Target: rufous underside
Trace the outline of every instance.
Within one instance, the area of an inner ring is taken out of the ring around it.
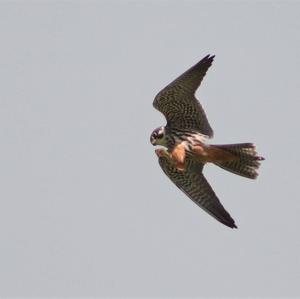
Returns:
[[[220,148],[216,147],[212,145],[205,145],[198,144],[193,146],[189,152],[193,159],[200,162],[205,163],[209,162],[212,163],[219,163],[233,161],[238,160],[238,157]],[[184,164],[187,153],[185,147],[184,143],[179,143],[181,144],[176,145],[170,153],[170,157],[173,161],[178,171],[182,171],[185,169]]]

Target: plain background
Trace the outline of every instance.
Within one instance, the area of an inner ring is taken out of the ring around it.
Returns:
[[[0,296],[119,297],[299,297],[300,258],[299,137],[300,3],[296,1],[235,2],[161,1],[122,2],[80,1],[1,1],[0,6],[0,136],[1,140],[0,177]],[[153,129],[166,123],[163,116],[152,107],[152,101],[158,91],[207,54],[215,54],[216,58],[197,94],[215,131],[214,143],[255,142],[259,153],[267,157],[255,182],[231,174],[213,166],[206,167],[205,174],[224,205],[236,221],[238,230],[227,228],[202,211],[172,184],[159,167],[149,137]]]

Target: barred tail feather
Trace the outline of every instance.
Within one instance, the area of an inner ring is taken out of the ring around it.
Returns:
[[[226,170],[241,176],[252,179],[255,179],[258,175],[257,171],[260,165],[260,161],[264,160],[264,157],[258,156],[255,147],[252,143],[242,143],[240,144],[218,145],[213,145],[216,147],[237,157],[238,158],[230,161],[218,162],[214,163],[220,167]]]

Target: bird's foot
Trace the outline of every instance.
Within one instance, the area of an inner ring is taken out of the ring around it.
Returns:
[[[155,152],[158,157],[161,158],[163,157],[170,158],[170,155],[167,150],[160,148],[158,149],[156,149]]]
[[[171,162],[175,167],[177,171],[182,172],[185,170],[185,163],[180,161],[175,160],[173,156],[167,150],[160,148],[155,150],[156,155],[160,158],[166,158],[170,160],[168,161],[172,161]]]

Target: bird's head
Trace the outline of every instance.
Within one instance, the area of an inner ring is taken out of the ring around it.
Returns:
[[[166,146],[166,141],[165,137],[166,137],[165,131],[166,131],[164,126],[161,126],[153,131],[150,137],[150,141],[152,145],[157,145]]]

